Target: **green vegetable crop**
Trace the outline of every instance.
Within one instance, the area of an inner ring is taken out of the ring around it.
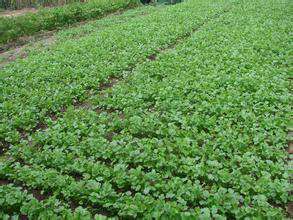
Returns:
[[[1,105],[0,139],[4,158],[0,164],[0,215],[4,218],[25,216],[30,218],[91,219],[115,218],[128,219],[285,219],[287,204],[293,200],[289,195],[289,173],[286,148],[287,124],[290,118],[289,66],[290,66],[292,2],[287,0],[190,0],[173,6],[154,8],[136,9],[123,15],[100,20],[90,24],[58,33],[57,44],[40,53],[34,53],[25,59],[10,64],[0,73]]]

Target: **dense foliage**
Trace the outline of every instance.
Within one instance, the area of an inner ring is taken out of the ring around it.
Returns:
[[[289,190],[286,145],[286,127],[290,117],[289,62],[292,25],[290,21],[292,4],[291,0],[195,0],[168,7],[137,9],[124,15],[107,18],[84,26],[58,33],[58,43],[47,50],[11,64],[0,73],[1,103],[0,143],[4,151],[0,169],[0,214],[5,217],[19,215],[31,217],[90,218],[95,215],[97,220],[103,216],[129,218],[154,218],[227,219],[260,218],[284,219],[287,202],[292,201],[288,194]]]
[[[74,3],[60,7],[40,9],[37,13],[28,13],[24,15],[20,16],[6,17],[0,17],[0,45],[16,39],[22,36],[31,35],[37,32],[44,30],[50,30],[72,24],[81,21],[99,17],[121,9],[129,8],[138,5],[139,1],[135,0],[92,0],[85,3]]]

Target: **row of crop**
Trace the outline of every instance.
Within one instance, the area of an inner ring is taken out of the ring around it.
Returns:
[[[10,178],[22,183],[31,188],[41,188],[45,191],[54,192],[55,197],[64,202],[70,202],[74,201],[82,206],[88,206],[88,210],[94,213],[101,211],[110,216],[117,215],[124,217],[134,217],[159,218],[165,215],[169,216],[173,216],[180,213],[184,215],[191,216],[212,217],[224,219],[226,215],[240,218],[247,216],[269,216],[280,217],[280,209],[274,208],[269,204],[264,196],[256,195],[252,198],[241,194],[232,188],[212,186],[205,186],[203,190],[200,181],[193,181],[186,178],[173,176],[169,181],[159,174],[154,170],[144,174],[139,168],[130,170],[131,176],[133,181],[139,184],[143,178],[147,178],[150,183],[149,187],[134,190],[116,191],[115,186],[103,179],[103,177],[93,178],[86,178],[76,182],[72,177],[62,174],[53,169],[44,169],[37,165],[24,166],[14,163],[10,168],[1,170],[0,176],[9,174]],[[116,167],[115,172],[120,174],[120,178],[126,175],[121,164]],[[213,211],[211,212],[213,206],[215,206]]]
[[[142,217],[157,218],[164,214],[174,215],[184,213],[195,218],[197,214],[210,218],[237,218],[252,217],[282,219],[284,214],[284,207],[288,199],[288,175],[285,169],[285,125],[290,107],[286,80],[286,63],[289,57],[288,50],[290,24],[286,18],[290,12],[281,1],[258,1],[244,2],[241,6],[235,7],[215,20],[210,20],[189,39],[174,49],[156,57],[155,61],[139,65],[125,81],[118,84],[101,97],[98,90],[91,90],[95,94],[90,100],[93,109],[97,106],[110,109],[120,109],[119,112],[97,114],[93,111],[68,109],[57,121],[47,120],[49,128],[32,135],[30,141],[13,147],[10,152],[13,159],[1,168],[0,177],[19,181],[33,188],[40,188],[47,192],[53,192],[58,198],[67,202],[77,201],[84,206],[91,207],[93,212],[102,209],[112,214],[117,214],[123,217]],[[110,140],[105,136],[112,131],[114,135]],[[118,116],[123,112],[123,120]],[[21,165],[15,161],[25,161]]]
[[[49,8],[42,9],[36,13],[29,13],[21,16],[7,17],[0,17],[0,45],[17,39],[20,37],[30,35],[45,30],[51,30],[75,23],[81,21],[100,17],[106,14],[122,9],[133,7],[138,5],[138,0],[93,0],[85,3],[74,3],[60,7],[53,8]]]
[[[0,139],[13,144],[20,139],[20,130],[32,131],[40,121],[44,121],[50,113],[56,113],[65,106],[71,105],[74,100],[84,100],[88,95],[89,91],[95,92],[99,91],[99,84],[107,80],[108,76],[123,76],[130,66],[142,61],[157,50],[175,42],[181,36],[185,36],[191,29],[199,27],[213,16],[226,8],[227,4],[211,5],[204,0],[193,3],[183,3],[162,11],[155,11],[146,16],[134,18],[117,26],[115,22],[119,21],[119,16],[109,27],[94,32],[77,40],[66,40],[61,42],[47,51],[31,55],[27,59],[13,63],[5,68],[1,73],[1,114]],[[187,11],[191,4],[193,7]],[[199,9],[200,5],[204,10]],[[193,6],[198,4],[198,8]]]
[[[76,208],[73,213],[68,205],[65,205],[60,201],[54,197],[51,197],[47,199],[40,201],[21,187],[14,186],[12,183],[7,185],[0,185],[0,218],[4,220],[13,219],[22,219],[26,218],[31,219],[39,219],[40,217],[43,219],[71,219],[75,220],[82,219],[92,219],[91,214],[87,210],[80,207]],[[103,219],[103,216],[96,215],[96,220]]]
[[[31,177],[28,173],[36,171],[30,170],[26,172],[27,168],[16,167],[19,173],[24,173],[25,178],[13,177],[19,180],[34,184],[37,176],[53,176],[52,169],[56,170],[63,175],[70,175],[74,178],[78,177],[78,184],[71,178],[72,184],[67,188],[63,185],[59,186],[65,192],[70,189],[72,194],[69,198],[73,198],[75,194],[82,195],[79,199],[92,195],[88,190],[82,191],[71,191],[76,184],[78,189],[83,185],[87,187],[88,183],[101,185],[102,187],[110,186],[114,189],[106,196],[115,195],[115,198],[122,198],[129,193],[132,197],[137,194],[147,195],[156,200],[163,198],[171,202],[177,202],[180,197],[183,203],[175,209],[187,210],[192,213],[191,207],[199,201],[205,200],[205,196],[215,193],[221,193],[221,197],[224,201],[213,200],[212,203],[223,203],[227,205],[231,205],[238,210],[238,216],[243,215],[248,212],[247,208],[238,209],[240,199],[246,204],[256,204],[258,197],[252,198],[237,193],[237,191],[246,194],[246,190],[252,194],[259,194],[260,187],[253,189],[249,186],[259,178],[259,184],[267,178],[256,172],[255,178],[246,176],[246,170],[249,166],[250,155],[246,154],[233,157],[233,152],[224,155],[220,149],[216,150],[209,146],[204,147],[208,149],[203,150],[196,143],[192,144],[192,139],[166,137],[159,140],[153,137],[138,139],[133,137],[129,131],[134,125],[127,125],[123,130],[121,135],[117,135],[110,144],[104,137],[103,127],[107,127],[102,115],[99,121],[94,111],[69,111],[64,118],[56,121],[54,125],[44,132],[40,132],[32,138],[36,144],[28,148],[25,143],[14,149],[13,158],[24,161],[31,166],[45,166],[48,170],[43,170]],[[123,204],[124,200],[114,203],[107,200],[103,203],[98,203],[106,208],[119,206],[119,215],[135,215],[143,213],[147,214],[150,210],[142,206],[136,200],[136,214],[131,210],[126,210],[127,204]],[[276,178],[282,177],[283,170],[281,166],[260,160],[257,165],[257,169],[261,169]],[[55,176],[49,183],[56,191],[54,178],[65,184],[71,182],[67,179],[62,181],[56,171]],[[229,171],[229,164],[243,164],[230,175]],[[216,181],[220,192],[208,192],[209,187]],[[222,155],[233,159],[225,165],[219,163],[223,160]],[[264,194],[269,193],[275,185],[262,188]],[[109,126],[114,128],[119,122],[118,118],[113,118],[114,124]],[[133,117],[126,115],[125,122],[133,121]],[[283,156],[279,154],[270,154],[271,159]],[[31,186],[37,187],[45,183],[41,182]],[[226,190],[229,186],[233,186],[233,190]],[[45,186],[45,190],[51,191],[52,189]],[[256,210],[248,209],[255,214]],[[209,207],[210,201],[204,205]],[[261,211],[261,208],[257,206],[257,211]],[[145,121],[149,120],[145,114]],[[205,155],[214,155],[206,158]],[[79,141],[81,135],[83,141]],[[151,201],[153,207],[155,201]],[[268,213],[274,213],[271,209]],[[92,133],[97,134],[93,137]],[[180,149],[176,148],[180,145]]]

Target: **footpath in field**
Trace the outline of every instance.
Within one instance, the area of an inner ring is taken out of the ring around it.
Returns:
[[[54,216],[74,218],[108,217],[139,218],[175,218],[184,217],[210,219],[229,219],[251,217],[282,219],[286,216],[286,208],[290,199],[288,193],[290,189],[286,157],[286,124],[290,117],[289,68],[290,32],[292,28],[290,9],[293,4],[288,0],[271,0],[231,1],[198,0],[185,2],[117,25],[112,25],[77,39],[67,36],[75,36],[81,29],[64,33],[64,40],[53,50],[31,55],[8,66],[1,73],[1,116],[0,138],[5,158],[0,167],[0,188],[2,216],[22,215],[33,218],[39,216]]]
[[[27,13],[35,13],[37,10],[34,8],[23,8],[25,9],[13,10],[0,11],[0,17],[6,17],[19,16],[23,15]]]

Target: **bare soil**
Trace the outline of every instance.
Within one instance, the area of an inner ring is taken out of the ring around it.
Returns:
[[[37,9],[35,8],[23,8],[25,9],[15,10],[6,10],[2,12],[0,12],[0,17],[6,17],[19,16],[29,13],[36,13],[37,11]]]
[[[11,183],[11,181],[3,179],[0,179],[0,186],[7,185]]]

